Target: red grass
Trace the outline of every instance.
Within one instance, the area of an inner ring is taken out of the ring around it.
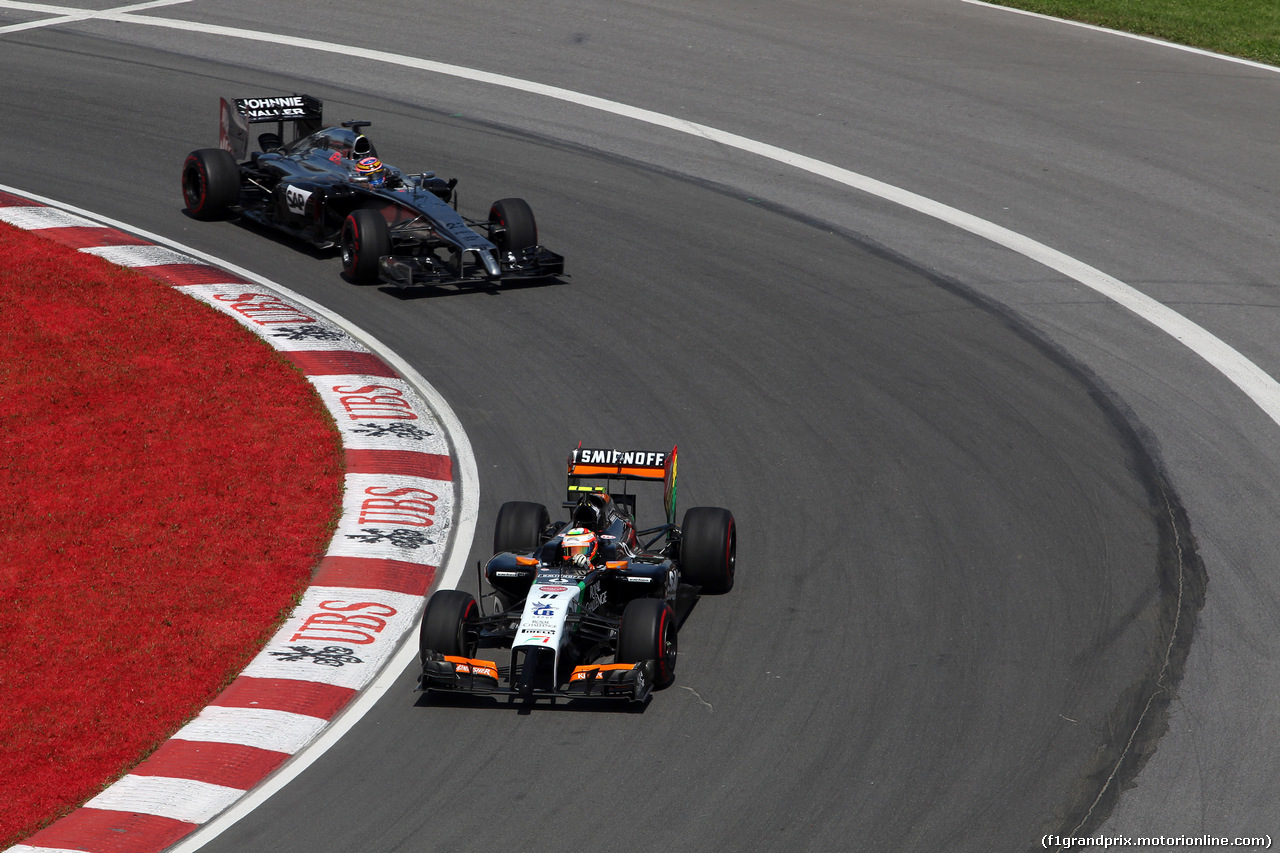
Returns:
[[[342,456],[338,434],[308,382],[278,354],[230,319],[201,303],[143,276],[0,224],[0,519],[0,592],[8,610],[0,624],[3,712],[0,718],[0,850],[89,798],[141,759],[209,701],[259,648],[307,582],[332,533],[341,496]]]

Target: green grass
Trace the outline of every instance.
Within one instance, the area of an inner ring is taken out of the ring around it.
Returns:
[[[1139,34],[1274,65],[1280,65],[1280,3],[1276,0],[992,0],[1001,5]]]

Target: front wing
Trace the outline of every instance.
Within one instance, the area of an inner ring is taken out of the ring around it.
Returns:
[[[444,655],[436,652],[427,652],[418,686],[418,691],[515,696],[530,698],[619,698],[641,703],[645,701],[652,691],[656,666],[655,661],[645,661],[633,664],[592,664],[575,667],[565,686],[551,689],[539,688],[523,693],[511,684],[510,672],[492,661]]]
[[[564,257],[541,246],[527,248],[512,258],[498,262],[496,275],[484,265],[473,251],[455,252],[451,259],[443,259],[431,253],[416,255],[392,254],[379,259],[379,272],[386,281],[401,288],[419,285],[452,285],[515,280],[533,280],[551,278],[564,275]]]

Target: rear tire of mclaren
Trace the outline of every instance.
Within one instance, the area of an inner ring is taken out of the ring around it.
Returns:
[[[501,254],[518,253],[527,248],[536,246],[538,242],[536,222],[530,206],[525,200],[518,198],[507,198],[494,202],[489,213],[489,221],[491,238]]]
[[[682,580],[700,587],[700,593],[723,594],[733,589],[736,566],[736,522],[730,510],[716,507],[694,507],[687,511],[682,525],[679,562]]]
[[[238,204],[240,192],[240,180],[239,169],[233,156],[224,149],[198,149],[189,154],[184,164],[182,175],[182,189],[186,210],[196,219],[209,220],[225,216],[233,205]]]
[[[359,283],[371,283],[379,280],[379,260],[382,256],[389,255],[391,250],[390,237],[387,222],[378,211],[367,209],[357,209],[347,216],[341,232],[340,245],[344,273],[353,281]]]
[[[545,506],[533,502],[511,501],[503,504],[499,511],[495,525],[494,544],[494,553],[512,551],[530,551],[542,544],[542,535],[550,523],[549,513]]]
[[[425,663],[427,651],[433,651],[448,656],[474,657],[475,647],[475,635],[474,624],[479,615],[479,609],[475,598],[469,593],[459,590],[438,590],[428,599],[420,631],[420,659]]]
[[[655,688],[665,688],[674,681],[674,673],[677,657],[677,630],[674,612],[668,603],[660,599],[642,598],[630,601],[624,609],[618,630],[618,643],[615,658],[618,663],[637,663],[651,659],[656,663],[654,676]]]

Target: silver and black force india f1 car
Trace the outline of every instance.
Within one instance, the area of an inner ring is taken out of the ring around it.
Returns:
[[[452,284],[546,278],[563,274],[564,258],[538,245],[537,225],[527,202],[516,197],[493,202],[486,220],[467,219],[457,212],[456,179],[443,180],[430,171],[410,175],[381,162],[370,139],[363,132],[369,121],[346,121],[339,127],[323,127],[321,101],[305,94],[221,101],[220,146],[190,152],[182,170],[182,189],[187,212],[199,219],[221,218],[237,211],[243,219],[284,232],[321,249],[340,247],[345,274],[356,282],[373,282],[381,278],[395,285]],[[273,123],[276,130],[258,135],[258,149],[246,155],[250,124]]]
[[[644,703],[652,690],[672,684],[676,662],[678,613],[686,612],[698,593],[727,593],[735,583],[736,523],[730,511],[713,507],[690,508],[676,526],[676,448],[668,453],[578,448],[568,458],[568,521],[552,522],[543,504],[507,501],[497,514],[493,556],[482,569],[493,593],[482,598],[493,605],[484,608],[468,591],[439,589],[427,601],[420,637],[421,663],[420,690],[504,695],[529,701],[550,697],[616,697]],[[662,481],[667,522],[654,528],[638,529],[635,520],[636,496],[626,490],[630,481]],[[496,651],[510,649],[505,661]]]

